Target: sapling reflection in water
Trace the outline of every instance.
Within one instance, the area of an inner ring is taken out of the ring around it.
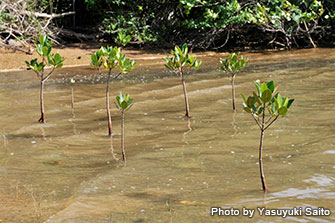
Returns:
[[[115,104],[118,110],[119,109],[121,112],[121,140],[122,156],[124,161],[126,161],[125,146],[125,139],[124,141],[125,133],[125,112],[129,110],[132,106],[133,104],[133,100],[134,99],[130,98],[129,94],[125,94],[125,95],[121,92],[120,91],[120,95],[116,97],[116,102]]]
[[[74,106],[74,90],[73,86],[75,83],[77,81],[73,78],[70,79],[71,87],[71,107],[73,110]]]
[[[264,82],[261,85],[259,81],[254,81],[257,91],[247,98],[242,93],[241,95],[243,99],[243,108],[246,112],[250,113],[258,126],[261,132],[259,150],[259,157],[260,175],[263,191],[266,193],[268,189],[265,178],[263,169],[262,154],[263,147],[264,131],[268,128],[281,116],[285,116],[288,112],[288,110],[293,103],[294,99],[290,99],[283,97],[278,93],[276,91],[274,81]]]
[[[46,81],[50,78],[56,68],[61,68],[63,65],[64,57],[59,56],[59,53],[54,53],[56,54],[51,53],[52,47],[52,42],[53,41],[49,40],[48,36],[39,36],[38,40],[34,42],[35,48],[36,46],[36,51],[41,58],[43,60],[39,63],[37,58],[34,59],[29,62],[25,61],[28,68],[32,70],[36,73],[37,77],[40,81],[41,86],[40,91],[40,104],[41,116],[39,120],[38,121],[42,123],[46,122],[45,116],[44,103],[44,85]],[[48,66],[52,69],[48,72],[45,71],[46,66]]]
[[[113,78],[116,78],[122,74],[122,73],[126,73],[132,71],[136,64],[134,60],[127,59],[124,53],[121,53],[121,48],[117,47],[110,47],[106,48],[101,46],[100,50],[96,51],[95,53],[91,55],[91,65],[96,68],[100,68],[103,65],[108,72],[107,80],[106,93],[106,106],[108,122],[108,134],[111,138],[112,134],[112,123],[110,111],[109,94],[109,87],[111,79],[111,73],[113,69],[117,67],[118,69],[118,74]]]
[[[180,76],[182,83],[184,94],[186,112],[185,116],[190,118],[190,111],[187,92],[186,87],[185,79],[186,71],[185,69],[189,69],[193,68],[197,70],[199,69],[202,63],[202,61],[198,61],[194,56],[190,56],[188,52],[188,48],[186,43],[184,43],[182,47],[182,48],[175,46],[175,50],[171,50],[171,56],[173,57],[167,57],[163,58],[166,62],[165,66],[168,70],[176,73]]]
[[[231,73],[232,94],[232,103],[234,113],[236,111],[235,92],[235,88],[234,83],[236,74],[242,69],[246,66],[248,60],[242,56],[239,59],[239,52],[235,53],[231,53],[233,54],[228,53],[228,57],[224,59],[222,58],[220,58],[221,70]]]

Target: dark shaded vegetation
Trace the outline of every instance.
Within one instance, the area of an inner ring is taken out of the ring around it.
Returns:
[[[152,47],[167,48],[187,42],[192,49],[233,50],[266,49],[283,49],[325,46],[333,46],[335,19],[335,2],[331,0],[263,0],[259,1],[245,0],[229,0],[225,1],[203,0],[177,0],[173,1],[159,0],[152,1],[146,0],[135,1],[131,0],[90,0],[80,1],[58,0],[54,1],[40,0],[37,1],[26,1],[24,11],[30,11],[48,14],[55,13],[59,16],[63,13],[70,13],[65,15],[52,18],[35,13],[31,24],[34,24],[36,33],[51,32],[60,40],[67,41],[101,41],[111,44],[115,44],[115,39],[120,32],[131,37],[130,45],[136,47],[148,46]],[[6,3],[10,0],[3,0],[0,12],[0,32],[2,45],[8,44],[9,26],[14,27],[18,22],[17,17]],[[18,32],[9,38],[24,39],[34,34],[30,29],[30,33]],[[50,29],[44,30],[38,27],[47,24]],[[74,11],[75,15],[70,14]]]

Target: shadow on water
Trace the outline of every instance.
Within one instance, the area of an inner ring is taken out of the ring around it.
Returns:
[[[112,95],[118,95],[120,91],[128,93],[135,99],[135,106],[127,113],[126,126],[127,166],[121,161],[120,130],[120,115],[116,109],[112,109],[113,125],[115,136],[111,139],[106,136],[107,128],[105,106],[105,77],[88,68],[63,69],[47,84],[45,95],[47,125],[34,123],[38,116],[38,85],[33,76],[25,72],[20,72],[0,75],[1,101],[0,115],[3,129],[0,139],[0,218],[7,222],[121,222],[250,222],[250,218],[243,216],[210,217],[210,207],[241,208],[255,209],[259,207],[273,208],[314,207],[323,207],[335,210],[334,179],[334,136],[335,50],[322,49],[260,54],[249,54],[249,67],[236,78],[236,94],[251,93],[254,89],[252,81],[258,79],[265,81],[273,79],[279,87],[279,92],[296,100],[288,116],[280,119],[266,133],[264,144],[264,168],[270,191],[264,198],[259,180],[258,153],[259,131],[252,118],[239,106],[234,114],[231,109],[231,91],[229,78],[216,69],[219,55],[204,57],[204,70],[186,78],[192,117],[188,119],[184,117],[183,93],[178,77],[164,71],[160,60],[155,66],[140,65],[131,73],[111,83]],[[286,219],[292,222],[335,222],[335,216],[292,216]],[[252,222],[283,222],[281,217],[259,216],[256,212]],[[74,77],[77,83],[70,85],[69,80]],[[237,105],[243,101],[237,96]],[[329,56],[324,60],[325,52]]]

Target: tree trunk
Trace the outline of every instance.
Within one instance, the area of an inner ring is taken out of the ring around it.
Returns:
[[[125,115],[123,110],[122,113],[121,128],[122,133],[121,134],[121,143],[122,153],[123,161],[126,161],[125,146],[125,139],[124,141],[125,135],[125,126],[124,124],[125,120]]]
[[[317,48],[317,47],[313,40],[311,36],[307,25],[305,21],[304,20],[304,24],[307,34],[307,35],[309,39],[311,44],[312,44],[313,48]]]
[[[108,134],[111,138],[112,136],[112,123],[110,111],[109,94],[109,88],[111,76],[111,70],[109,70],[107,81],[106,94],[106,106],[108,121]]]
[[[39,120],[39,122],[44,123],[46,122],[45,118],[44,103],[44,96],[43,98],[44,90],[44,85],[45,81],[43,80],[41,80],[40,96],[40,104],[41,116]]]
[[[186,87],[186,85],[183,74],[181,74],[181,78],[183,87],[184,95],[186,109],[186,113],[185,116],[189,118],[190,116],[190,112],[188,98]]]
[[[259,156],[260,174],[262,186],[264,192],[265,194],[268,190],[268,189],[265,178],[263,169],[262,156],[263,143],[264,135],[265,119],[265,108],[264,106],[263,113],[262,121],[261,132],[260,143],[259,152]]]
[[[232,74],[232,80],[231,78],[232,88],[232,101],[233,111],[236,112],[236,108],[235,95],[235,91],[234,84],[235,74]]]

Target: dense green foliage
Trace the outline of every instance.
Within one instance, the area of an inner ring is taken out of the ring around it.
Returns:
[[[331,0],[263,0],[259,1],[245,0],[174,0],[170,1],[162,0],[151,1],[147,0],[93,0],[77,1],[74,8],[71,1],[59,1],[38,0],[36,1],[27,1],[28,10],[49,13],[61,13],[76,9],[76,20],[71,16],[63,17],[53,20],[53,25],[66,27],[77,31],[90,32],[106,40],[116,43],[120,39],[119,32],[126,36],[127,41],[134,45],[152,44],[162,47],[169,47],[187,42],[192,48],[207,49],[237,48],[241,49],[256,48],[272,48],[315,47],[324,43],[328,45],[334,36],[335,16],[335,2]],[[6,32],[1,33],[1,24],[15,24],[19,22],[6,7],[0,13],[0,34],[6,37]],[[41,19],[37,19],[31,21],[36,27],[44,25]],[[20,37],[19,32],[15,35]]]
[[[119,111],[124,112],[128,110],[132,107],[133,103],[133,99],[131,98],[130,98],[129,94],[124,94],[121,92],[120,91],[120,95],[116,97],[116,102],[118,103],[115,103],[116,106],[118,110],[121,110]]]
[[[243,103],[243,108],[246,112],[251,113],[253,117],[258,118],[264,114],[267,109],[270,116],[270,121],[272,117],[278,117],[279,115],[284,116],[287,114],[288,110],[292,103],[293,103],[294,99],[290,99],[283,97],[277,92],[273,80],[266,83],[264,81],[261,85],[259,81],[254,81],[257,91],[252,93],[254,94],[246,98],[242,93]],[[271,123],[264,128],[267,128],[273,123],[269,121]]]
[[[267,47],[272,48],[283,47],[287,48],[305,46],[312,46],[322,40],[327,40],[327,34],[333,33],[330,28],[334,25],[335,11],[335,3],[330,0],[305,0],[301,1],[295,0],[264,0],[260,1],[234,0],[221,1],[211,0],[148,1],[100,0],[96,1],[86,0],[87,9],[94,12],[100,18],[98,23],[104,32],[115,37],[117,33],[121,31],[131,36],[133,41],[141,42],[157,42],[171,44],[180,44],[186,40],[195,48],[215,48],[243,46],[248,47]]]
[[[32,70],[36,73],[38,78],[42,81],[44,81],[49,78],[53,71],[57,68],[61,68],[63,64],[64,58],[60,56],[58,52],[54,54],[52,52],[51,54],[52,46],[52,41],[48,39],[48,36],[40,36],[36,42],[35,43],[36,51],[42,59],[41,63],[40,61],[39,63],[37,58],[34,59],[29,62],[25,61],[28,68]],[[47,74],[45,74],[44,69],[47,65],[51,67],[51,71]]]

